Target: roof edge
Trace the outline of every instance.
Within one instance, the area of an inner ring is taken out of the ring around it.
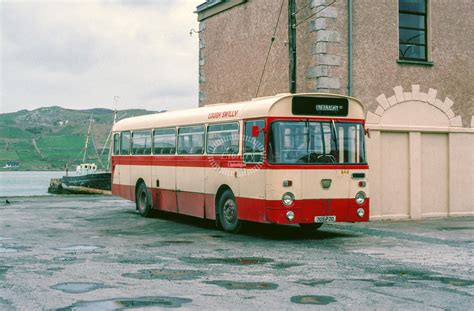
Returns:
[[[194,13],[198,13],[198,21],[200,22],[210,17],[232,8],[238,5],[248,2],[248,0],[205,0],[207,1],[201,4],[196,7],[196,11]]]

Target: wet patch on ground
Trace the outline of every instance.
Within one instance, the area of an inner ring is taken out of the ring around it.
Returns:
[[[205,281],[202,283],[216,285],[225,288],[229,290],[273,290],[277,288],[278,288],[278,284],[265,282],[243,282],[223,280],[217,280],[213,281]]]
[[[455,231],[468,230],[472,231],[474,229],[471,227],[441,227],[439,228],[438,229],[438,230],[443,231]]]
[[[284,262],[278,262],[280,263],[276,263],[272,264],[272,268],[277,269],[287,269],[293,267],[299,266],[303,265],[298,263]]]
[[[66,293],[84,293],[88,292],[102,288],[107,288],[109,287],[101,283],[89,282],[66,282],[62,283],[59,283],[54,285],[50,287],[52,289],[59,290]]]
[[[226,258],[210,257],[181,257],[180,260],[186,263],[195,264],[215,264],[238,265],[253,265],[264,264],[274,262],[274,260],[269,258],[259,257],[230,257]]]
[[[160,262],[161,261],[155,258],[149,258],[141,257],[135,258],[137,257],[129,257],[127,258],[122,258],[117,260],[116,262],[123,264],[138,264],[142,265],[151,264],[156,264]]]
[[[139,279],[152,279],[173,280],[171,281],[178,280],[190,280],[197,279],[203,276],[204,274],[203,272],[196,270],[186,270],[164,269],[144,269],[136,272],[122,274],[122,276],[127,277]]]
[[[160,247],[170,245],[177,245],[190,244],[194,243],[193,241],[183,240],[167,240],[163,241],[158,241],[151,243],[142,245],[145,247]]]
[[[93,252],[98,250],[104,248],[103,246],[93,245],[74,245],[72,246],[65,247],[59,248],[57,248],[57,250],[69,252]]]
[[[157,264],[162,262],[162,260],[158,259],[154,256],[145,254],[141,254],[133,255],[128,255],[124,254],[124,255],[117,254],[113,255],[103,254],[96,256],[92,259],[97,262],[113,263],[126,264],[138,264],[142,265]]]
[[[307,286],[314,287],[320,285],[328,284],[333,282],[335,280],[331,279],[301,279],[299,280],[294,282],[294,283]]]
[[[4,306],[5,308],[10,306],[13,304],[10,301],[1,297],[0,298],[0,307],[3,307],[1,308],[0,309],[3,309]]]
[[[58,257],[53,257],[53,262],[55,263],[59,263],[66,264],[70,263],[70,264],[83,262],[84,260],[85,259],[80,259],[75,256],[56,256]]]
[[[210,297],[219,297],[222,295],[210,294],[201,294],[201,296]]]
[[[58,309],[56,311],[88,310],[118,310],[140,308],[156,307],[165,308],[179,308],[186,304],[191,303],[192,299],[178,297],[158,296],[156,297],[123,298],[118,298],[106,300],[89,301],[76,303],[70,306]]]
[[[303,304],[322,305],[327,305],[336,301],[332,296],[328,296],[310,295],[302,295],[298,296],[295,296],[291,297],[290,301],[297,304]]]
[[[169,240],[167,241],[161,241],[162,244],[189,244],[194,243],[193,241],[181,240]]]
[[[0,279],[3,279],[5,275],[8,271],[10,268],[10,266],[0,266]]]
[[[46,269],[48,271],[52,271],[56,272],[57,271],[61,271],[65,269],[62,267],[51,267]]]
[[[57,272],[64,270],[64,268],[62,267],[52,267],[44,270],[35,272],[35,273],[39,275],[52,276]]]
[[[0,253],[15,253],[23,251],[28,251],[32,248],[24,246],[11,246],[0,244]]]
[[[434,281],[455,286],[465,287],[474,285],[474,279],[464,279],[453,277],[448,277],[436,274],[429,271],[420,270],[400,269],[392,269],[384,272],[386,278],[390,280],[411,281]]]

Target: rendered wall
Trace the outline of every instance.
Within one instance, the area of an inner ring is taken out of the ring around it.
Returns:
[[[474,114],[474,90],[472,83],[474,68],[473,54],[474,46],[474,28],[472,24],[472,17],[474,13],[474,6],[472,1],[459,0],[429,0],[428,30],[429,60],[433,62],[433,66],[398,64],[398,0],[354,0],[354,95],[369,105],[370,111],[375,111],[377,103],[374,99],[382,93],[390,93],[393,87],[400,85],[405,89],[410,89],[412,84],[417,84],[424,88],[431,88],[437,90],[437,97],[443,99],[448,96],[455,104],[451,108],[456,115],[461,115],[464,127],[470,127],[471,118]],[[343,27],[339,31],[346,31]]]
[[[385,94],[379,95],[376,113],[369,112],[367,118],[367,126],[370,130],[370,137],[367,141],[367,151],[370,168],[369,172],[371,191],[371,219],[409,218],[414,219],[429,217],[474,215],[474,128],[462,128],[461,116],[456,116],[450,107],[453,103],[448,98],[444,102],[429,95],[437,93],[432,88],[427,92],[420,91],[419,85],[414,85],[407,92],[399,86],[394,89],[395,94],[387,99]]]
[[[287,92],[288,88],[288,48],[286,44],[287,38],[287,12],[288,3],[284,1],[283,8],[280,13],[280,1],[265,0],[247,2],[220,13],[202,21],[200,25],[200,106],[224,102],[233,102],[247,100],[255,97]],[[260,89],[257,93],[259,83],[275,27],[280,14],[280,19],[276,29],[275,38],[268,59]]]

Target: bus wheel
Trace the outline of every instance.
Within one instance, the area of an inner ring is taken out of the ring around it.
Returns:
[[[151,196],[145,184],[146,183],[141,182],[139,186],[136,193],[136,207],[142,217],[150,217],[152,213]]]
[[[315,232],[324,224],[322,223],[311,223],[309,224],[299,224],[301,230],[307,233]]]
[[[237,206],[234,195],[230,190],[226,190],[221,196],[218,203],[219,220],[222,227],[225,231],[233,233],[238,233],[241,228],[242,223],[238,218]]]

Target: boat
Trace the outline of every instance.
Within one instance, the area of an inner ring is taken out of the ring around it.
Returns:
[[[81,151],[78,157],[83,153],[82,163],[76,166],[75,175],[69,175],[68,167],[66,164],[66,175],[59,179],[51,179],[50,185],[48,189],[48,193],[61,194],[111,194],[111,172],[109,171],[110,165],[110,147],[109,150],[109,161],[105,172],[98,172],[96,163],[85,163],[87,154],[88,147],[91,136],[91,132],[93,115],[91,114],[84,147]],[[104,145],[107,146],[107,145],[111,136],[111,130]],[[103,154],[99,155],[96,149],[97,159],[102,165],[100,158]],[[116,109],[114,109],[114,115],[113,124],[116,124]],[[117,97],[113,99],[116,101]]]
[[[83,163],[78,165],[76,169],[76,176],[63,176],[62,178],[63,188],[82,187],[103,190],[111,191],[111,173],[107,172],[97,173],[97,166],[93,163]],[[82,191],[84,189],[79,189]]]

